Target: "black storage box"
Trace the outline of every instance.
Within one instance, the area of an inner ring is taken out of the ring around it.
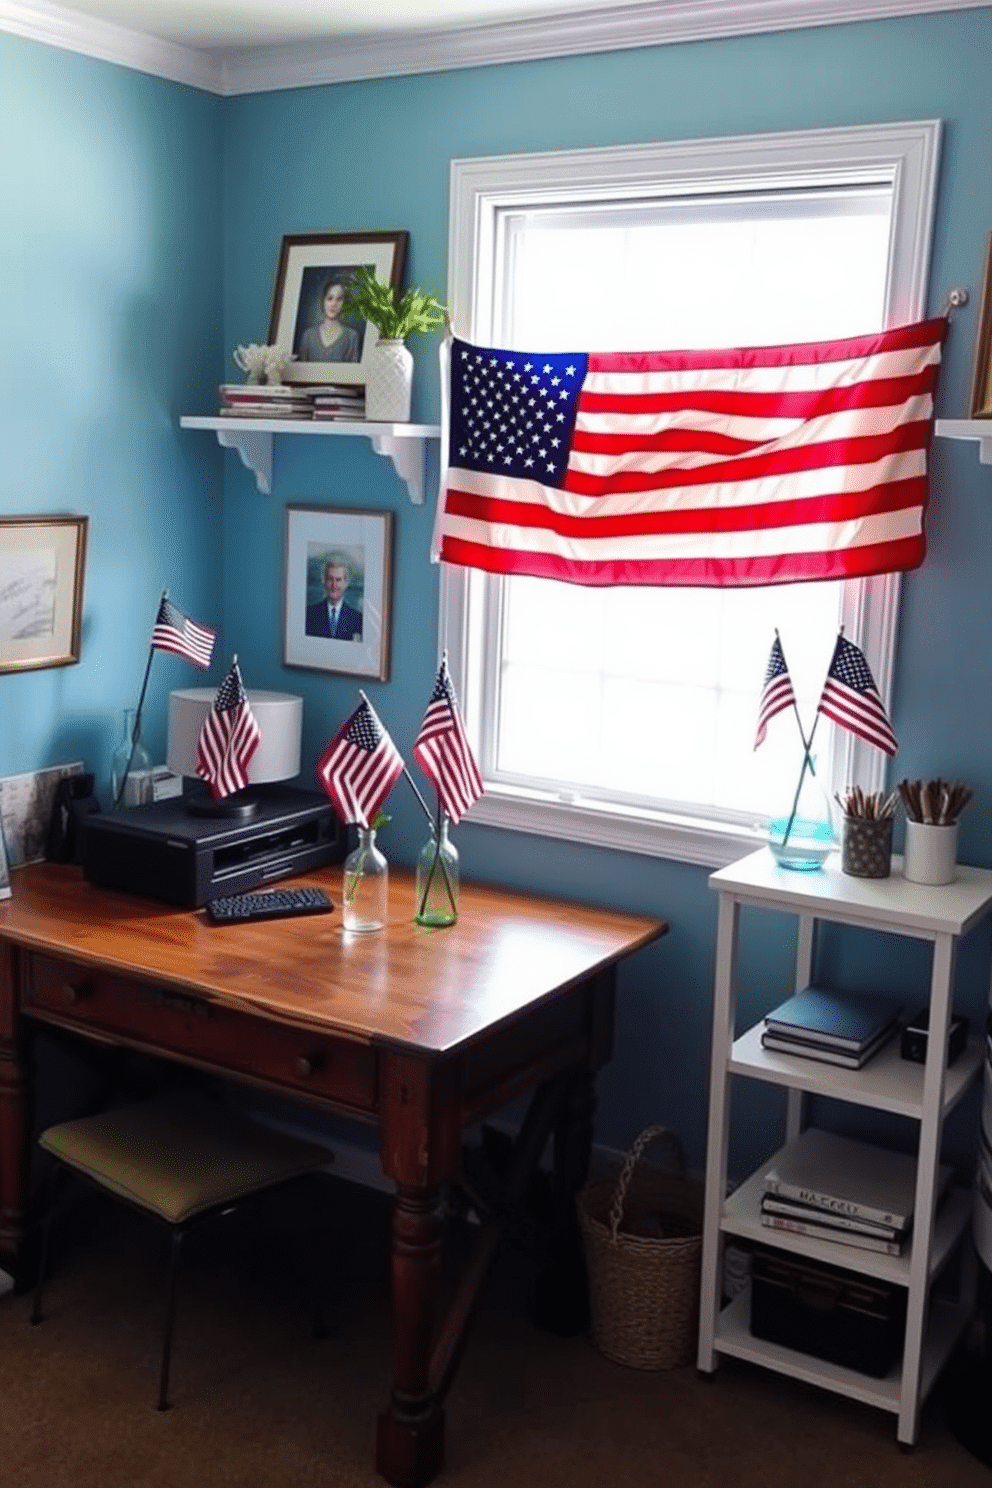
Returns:
[[[887,1375],[903,1351],[907,1289],[837,1267],[807,1260],[757,1245],[752,1254],[751,1333],[757,1337],[878,1378]]]
[[[928,1043],[929,1006],[924,1006],[903,1029],[901,1039],[901,1057],[914,1062],[925,1063]],[[968,1018],[952,1013],[949,1026],[947,1058],[948,1067],[954,1062],[966,1045],[969,1028]]]

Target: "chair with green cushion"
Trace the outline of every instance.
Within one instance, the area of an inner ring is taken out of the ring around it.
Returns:
[[[170,1257],[158,1409],[168,1409],[168,1387],[177,1280],[183,1237],[195,1224],[228,1212],[242,1200],[317,1171],[333,1159],[324,1146],[281,1133],[230,1109],[196,1091],[184,1090],[51,1126],[39,1136],[39,1144],[55,1161],[54,1178],[65,1168],[166,1226],[171,1234]],[[31,1322],[42,1321],[42,1295],[55,1202],[49,1204],[44,1223],[40,1263]]]

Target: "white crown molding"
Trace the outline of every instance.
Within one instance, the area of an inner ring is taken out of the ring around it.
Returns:
[[[331,41],[318,40],[285,46],[232,49],[225,53],[188,48],[98,21],[41,0],[0,0],[0,29],[227,96],[381,77],[431,72],[787,30],[987,7],[989,0],[653,0],[610,9],[587,8],[570,14],[465,27],[398,33],[372,33]]]
[[[184,47],[135,31],[84,16],[79,13],[39,0],[0,0],[0,29],[29,39],[215,93],[223,93],[222,57],[202,50]]]

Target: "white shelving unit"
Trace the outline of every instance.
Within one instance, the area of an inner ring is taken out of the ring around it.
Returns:
[[[404,423],[378,423],[306,420],[232,418],[190,415],[181,417],[180,427],[214,431],[220,445],[237,451],[243,464],[254,474],[259,492],[269,495],[273,489],[273,435],[300,435],[367,438],[377,454],[388,457],[407,486],[411,503],[423,505],[425,481],[425,449],[427,440],[440,437],[440,425]]]
[[[976,1269],[970,1247],[964,1245],[957,1296],[931,1298],[931,1284],[969,1232],[971,1192],[954,1189],[937,1211],[936,1182],[944,1120],[982,1070],[982,1040],[974,1036],[949,1070],[946,1061],[957,942],[992,910],[992,871],[961,866],[955,883],[934,889],[905,881],[898,856],[888,879],[870,880],[844,875],[835,853],[821,870],[801,873],[780,868],[766,847],[711,875],[710,885],[719,895],[698,1368],[712,1374],[721,1355],[735,1356],[898,1414],[897,1440],[908,1447],[917,1439],[921,1405],[971,1317]],[[817,1094],[905,1116],[919,1123],[914,1223],[907,1252],[894,1257],[763,1227],[758,1216],[764,1173],[776,1154],[725,1198],[733,1076],[784,1086],[788,1091],[785,1142],[793,1140],[805,1126],[807,1097]],[[932,942],[928,1050],[924,1066],[901,1059],[896,1038],[858,1071],[762,1049],[760,1025],[736,1032],[737,951],[741,908],[748,906],[778,910],[797,920],[796,991],[813,980],[817,922],[845,923]],[[899,1284],[908,1290],[903,1355],[886,1378],[876,1379],[752,1336],[749,1328],[750,1295],[747,1289],[721,1310],[724,1241],[727,1234]]]
[[[987,465],[992,464],[992,419],[938,419],[935,423],[935,432],[937,436],[978,442],[980,463]]]

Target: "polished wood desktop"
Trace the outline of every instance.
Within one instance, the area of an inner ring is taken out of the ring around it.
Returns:
[[[170,1058],[226,1078],[241,1080],[379,1127],[382,1170],[395,1182],[392,1252],[394,1359],[392,1396],[377,1425],[376,1467],[399,1488],[422,1488],[443,1463],[443,1402],[455,1371],[479,1289],[499,1240],[499,1216],[487,1220],[446,1314],[439,1316],[443,1185],[459,1172],[464,1129],[527,1092],[533,1092],[507,1181],[508,1199],[519,1197],[551,1134],[555,1138],[555,1208],[562,1238],[574,1225],[572,1198],[588,1159],[592,1130],[592,1075],[611,1055],[616,964],[666,932],[665,922],[490,888],[464,884],[457,924],[441,930],[416,926],[412,876],[391,870],[389,924],[383,932],[345,933],[338,914],[216,927],[203,911],[186,911],[91,886],[77,868],[38,863],[14,872],[12,898],[0,904],[0,1263],[23,1281],[27,1252],[30,1150],[35,1134],[29,1070],[29,1034],[38,1022],[93,1040]],[[339,869],[307,875],[339,898]]]

